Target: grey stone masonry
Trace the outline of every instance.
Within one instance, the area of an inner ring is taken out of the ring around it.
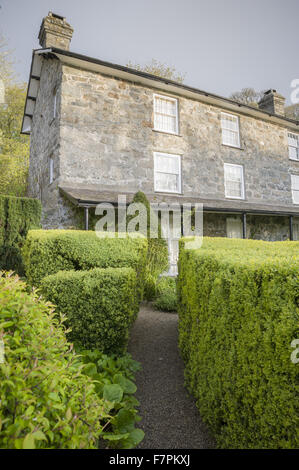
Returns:
[[[285,98],[274,90],[271,89],[266,92],[262,98],[259,103],[259,108],[266,111],[269,111],[270,113],[284,116],[285,114]]]
[[[72,38],[73,32],[73,28],[68,24],[64,18],[51,12],[49,12],[48,16],[44,18],[40,29],[39,36],[39,40],[41,47],[45,48],[50,47],[56,47],[62,49],[69,50],[70,44]]]

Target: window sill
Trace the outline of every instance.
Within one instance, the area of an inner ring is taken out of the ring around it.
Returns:
[[[289,157],[289,160],[292,161],[299,163],[299,159],[294,159]]]
[[[225,199],[232,200],[241,200],[245,201],[245,197],[239,197],[225,196]]]
[[[237,146],[226,144],[222,144],[224,143],[220,144],[224,147],[232,148],[236,149],[245,151],[244,150],[246,149],[243,147]]]
[[[169,132],[155,129],[152,129],[153,132],[164,134],[173,136],[182,137],[182,135],[181,134]]]
[[[174,195],[181,196],[184,194],[181,192],[173,192],[165,191],[159,190],[161,191],[154,190],[154,193],[157,194],[170,195]]]

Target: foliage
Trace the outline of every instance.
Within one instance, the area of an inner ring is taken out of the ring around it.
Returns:
[[[285,110],[286,117],[291,118],[289,119],[299,120],[299,103],[298,103],[286,107]]]
[[[10,82],[14,79],[13,64],[12,55],[12,51],[7,48],[8,44],[4,37],[0,34],[0,80],[2,80],[3,81],[5,85]]]
[[[185,74],[182,74],[175,69],[175,67],[168,66],[167,64],[160,62],[153,58],[149,63],[144,65],[136,64],[129,62],[126,66],[135,70],[148,73],[157,76],[174,81],[179,83],[183,83],[185,78]]]
[[[72,329],[67,336],[81,347],[89,349],[98,349],[106,353],[123,353],[126,349],[130,327],[135,319],[139,308],[136,292],[136,272],[131,268],[108,268],[104,269],[97,268],[87,271],[62,271],[44,278],[41,283],[41,289],[45,298],[57,306],[57,310],[67,317],[67,326]]]
[[[108,403],[97,395],[92,380],[82,373],[82,364],[65,337],[65,329],[63,325],[63,317],[59,320],[50,305],[38,298],[36,293],[27,293],[25,284],[19,280],[17,276],[2,276],[0,280],[0,337],[4,344],[5,362],[0,365],[0,448],[97,448],[99,436],[103,427],[100,422],[109,422],[110,418],[109,412],[105,411]]]
[[[132,203],[141,203],[146,207],[147,213],[147,230],[148,248],[145,273],[144,292],[144,298],[149,301],[155,297],[156,293],[156,284],[158,276],[168,268],[168,250],[166,240],[162,238],[161,231],[161,225],[158,219],[158,238],[151,238],[151,218],[153,227],[155,223],[153,219],[158,217],[152,209],[148,200],[143,192],[139,191],[134,196]],[[127,224],[135,217],[128,214],[127,219]]]
[[[299,443],[297,430],[299,425],[298,392],[298,370],[291,360],[291,342],[298,337],[299,259],[299,242],[267,242],[251,240],[213,239],[205,238],[201,250],[184,249],[184,239],[180,243],[179,275],[178,282],[179,316],[179,345],[185,364],[185,376],[190,389],[195,396],[202,416],[212,429],[221,447],[230,448],[298,448]]]
[[[25,241],[29,228],[40,227],[41,207],[40,201],[28,198],[19,198],[12,196],[0,196],[0,268],[7,270],[14,270],[23,275],[24,270],[20,251]]]
[[[27,192],[28,180],[28,174],[29,156],[5,155],[0,155],[0,194],[4,194],[10,196],[15,196],[20,197],[25,196]]]
[[[20,134],[26,96],[27,84],[20,84],[16,83],[13,71],[13,61],[10,59],[12,51],[8,51],[4,39],[0,39],[0,92],[1,96],[0,103],[0,194],[4,194],[18,196],[25,196],[27,192],[27,183],[29,160],[29,146],[30,142],[28,136]],[[3,92],[3,97],[1,91]]]
[[[169,312],[173,312],[177,311],[177,299],[176,286],[176,282],[175,278],[169,277],[161,277],[158,281],[156,287],[156,298],[154,303],[154,307],[158,310]]]
[[[28,281],[31,285],[38,287],[45,276],[56,273],[62,270],[87,270],[97,267],[101,268],[114,267],[132,267],[137,273],[137,291],[139,302],[142,299],[147,248],[147,240],[140,238],[131,238],[126,236],[123,238],[110,238],[108,233],[102,233],[102,237],[97,236],[98,234],[92,231],[68,230],[33,230],[28,233],[26,242],[22,253]]]
[[[258,106],[258,102],[260,101],[263,96],[265,91],[257,91],[252,88],[244,88],[239,92],[235,92],[230,95],[230,99],[237,101],[241,103],[246,104],[252,106]]]
[[[138,402],[134,395],[137,389],[134,382],[135,378],[135,373],[141,369],[140,364],[133,360],[129,354],[120,357],[112,356],[108,356],[96,350],[91,351],[85,350],[80,351],[84,365],[83,372],[90,377],[96,382],[95,389],[100,399],[105,399],[108,403],[108,409],[106,408],[112,418],[108,422],[104,419],[102,420],[103,430],[101,438],[106,441],[106,445],[113,448],[124,449],[136,447],[140,443],[144,436],[143,431],[134,426],[141,420],[137,413]]]

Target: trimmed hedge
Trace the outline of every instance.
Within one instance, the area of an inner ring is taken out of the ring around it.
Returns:
[[[40,227],[41,209],[41,204],[39,200],[27,198],[22,198],[11,196],[0,196],[0,269],[7,270],[16,270],[21,276],[24,272],[21,254],[21,249],[25,241],[29,229]]]
[[[88,349],[97,349],[106,353],[122,354],[126,349],[130,327],[135,319],[138,308],[138,303],[136,283],[136,272],[131,268],[110,268],[102,269],[96,268],[88,271],[61,271],[56,274],[45,277],[41,283],[41,289],[45,297],[56,305],[59,312],[65,314],[67,318],[67,325],[72,329],[68,336],[70,340],[76,342],[82,347]]]
[[[0,281],[0,337],[4,344],[4,363],[0,363],[0,448],[18,449],[23,448],[55,448],[59,449],[78,448],[97,448],[99,437],[103,429],[103,420],[109,423],[109,415],[105,412],[103,406],[109,409],[107,401],[97,395],[92,379],[83,374],[81,361],[65,338],[65,328],[51,307],[34,293],[27,293],[27,286],[16,276],[1,276]]]
[[[225,448],[299,448],[298,366],[291,362],[291,342],[299,336],[298,308],[299,296],[299,242],[276,242],[272,243],[260,241],[206,238],[200,250],[187,250],[182,239],[180,246],[178,289],[179,307],[179,345],[185,364],[186,382],[196,398],[201,415],[214,432],[220,446]]]
[[[22,253],[28,281],[31,285],[39,286],[44,277],[58,272],[64,270],[87,270],[98,267],[100,268],[115,267],[131,267],[137,272],[138,288],[138,298],[140,302],[142,298],[147,251],[147,241],[143,238],[109,238],[109,232],[103,238],[99,238],[94,231],[66,230],[33,230],[28,233],[26,242]]]

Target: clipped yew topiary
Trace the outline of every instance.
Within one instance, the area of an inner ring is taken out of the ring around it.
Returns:
[[[291,342],[299,337],[299,242],[267,242],[248,240],[210,239],[206,238],[198,251],[185,248],[185,240],[181,241],[180,250],[178,287],[179,309],[179,345],[185,364],[186,381],[195,397],[202,416],[212,429],[221,447],[228,448],[299,448],[298,366],[291,361]]]
[[[156,284],[159,275],[168,269],[168,249],[166,240],[162,238],[160,222],[158,218],[158,238],[151,238],[150,224],[151,218],[157,218],[158,216],[151,208],[148,200],[146,196],[143,192],[139,191],[134,195],[132,202],[135,203],[140,203],[144,205],[147,211],[147,230],[148,248],[145,273],[144,294],[145,299],[149,301],[154,299],[156,296]],[[127,223],[135,217],[129,214],[127,217]]]
[[[57,306],[57,310],[66,316],[68,325],[71,329],[68,335],[69,339],[85,349],[97,349],[106,353],[123,354],[126,349],[130,329],[138,311],[138,304],[136,280],[136,272],[131,268],[110,268],[102,269],[97,268],[87,271],[62,271],[44,278],[41,283],[41,291],[46,298]]]

